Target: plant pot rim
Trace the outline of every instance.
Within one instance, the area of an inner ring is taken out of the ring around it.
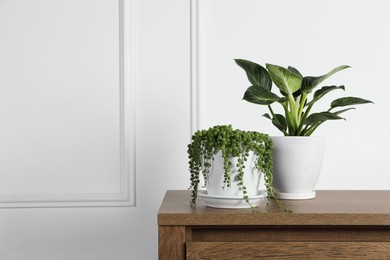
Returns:
[[[276,140],[276,138],[285,139],[306,139],[310,138],[315,139],[323,139],[326,137],[324,136],[270,136],[271,139],[275,138]]]

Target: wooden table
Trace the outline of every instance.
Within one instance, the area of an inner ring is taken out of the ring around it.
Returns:
[[[317,191],[317,199],[300,201],[283,201],[286,206],[294,211],[294,213],[285,213],[276,207],[274,202],[270,200],[270,206],[266,207],[266,201],[262,202],[258,209],[259,213],[254,215],[250,209],[218,209],[206,207],[202,200],[198,198],[196,208],[189,207],[190,191],[167,191],[158,213],[159,247],[159,260],[190,259],[315,259],[383,259],[390,260],[390,191]]]

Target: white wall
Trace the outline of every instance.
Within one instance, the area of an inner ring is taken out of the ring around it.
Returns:
[[[203,41],[200,51],[200,75],[203,80],[199,86],[201,95],[199,101],[200,118],[199,127],[206,127],[213,124],[231,123],[236,127],[258,130],[272,134],[278,134],[265,119],[261,118],[262,108],[242,101],[241,97],[247,86],[245,75],[233,62],[233,58],[246,58],[262,63],[268,62],[283,65],[294,65],[307,74],[320,74],[340,64],[350,64],[354,69],[340,73],[333,82],[346,84],[347,95],[355,95],[372,99],[377,104],[362,106],[347,115],[347,122],[331,122],[318,131],[318,135],[326,135],[328,140],[325,163],[318,189],[389,189],[388,165],[383,147],[390,143],[386,130],[389,126],[385,98],[389,91],[385,79],[390,37],[386,30],[390,24],[386,11],[389,6],[385,0],[365,1],[312,1],[198,0],[202,8],[202,27],[199,32]],[[0,209],[0,259],[21,260],[94,259],[157,259],[157,224],[156,213],[166,189],[186,189],[188,185],[186,146],[189,140],[191,127],[190,50],[190,1],[176,0],[135,0],[135,39],[136,129],[136,207],[27,208]],[[48,1],[34,0],[35,5],[51,2],[56,7],[61,7],[63,0]],[[0,13],[2,4],[7,5],[11,0],[0,0]],[[94,7],[93,1],[77,0]],[[6,25],[2,24],[0,28],[15,28],[13,24]],[[15,11],[21,21],[26,17]],[[106,5],[110,0],[101,0]],[[41,16],[35,21],[43,21]]]
[[[320,1],[300,0],[292,1],[284,0],[268,1],[246,0],[217,0],[207,1],[199,0],[200,34],[200,73],[202,77],[199,106],[201,127],[229,123],[238,128],[252,129],[274,135],[281,135],[262,114],[268,112],[267,108],[246,102],[241,99],[249,83],[243,70],[234,63],[235,58],[249,59],[263,65],[267,63],[296,67],[305,75],[319,76],[326,73],[337,66],[347,64],[353,68],[340,72],[328,80],[324,84],[346,85],[345,93],[335,91],[324,98],[315,111],[319,112],[328,108],[331,101],[341,96],[356,96],[373,100],[375,104],[356,106],[356,110],[343,114],[347,120],[343,121],[325,122],[315,134],[327,136],[326,153],[322,172],[317,189],[390,189],[389,174],[390,170],[386,150],[390,143],[388,114],[390,110],[385,99],[389,92],[386,81],[388,67],[390,38],[388,31],[390,18],[387,14],[390,4],[387,0],[363,1]]]
[[[82,260],[91,259],[95,260],[118,259],[157,259],[157,211],[166,189],[184,189],[188,187],[186,153],[186,145],[190,136],[190,116],[189,55],[190,51],[189,36],[189,2],[178,0],[161,1],[149,0],[135,1],[135,31],[136,97],[137,102],[136,113],[136,129],[137,133],[136,154],[136,207],[27,208],[0,209],[0,259],[21,260],[57,260]],[[106,14],[117,1],[105,0],[94,1],[80,0],[70,2],[61,0],[49,1],[23,1],[29,8],[25,12],[31,11],[31,5],[40,10],[50,3],[46,10],[61,9],[65,5],[71,3],[76,9],[78,4],[85,10]],[[23,16],[20,9],[9,15],[17,16],[25,25],[32,15]],[[118,63],[106,61],[102,65],[113,71]],[[14,3],[10,1],[0,1],[0,9]],[[49,22],[44,17],[36,16],[34,22],[45,21],[44,25]],[[103,185],[111,192],[116,188],[99,181],[98,184]],[[0,28],[15,28],[15,24],[1,24]],[[95,186],[90,187],[83,186],[84,191],[92,193]],[[71,191],[65,186],[61,186],[57,179],[55,184],[67,192]],[[69,17],[70,24],[64,24],[65,29],[71,27],[73,17]],[[60,84],[67,75],[57,75]],[[95,75],[89,75],[86,80],[93,80]],[[17,75],[18,79],[23,79],[23,75]],[[68,176],[71,181],[78,178]],[[22,177],[18,180],[26,185]],[[116,88],[115,82],[108,83]],[[50,190],[51,185],[47,183],[46,187]],[[70,61],[65,60],[65,64],[70,65]],[[87,31],[84,35],[89,40]],[[86,180],[93,180],[90,175]],[[81,23],[89,23],[86,19]],[[31,33],[32,40],[35,34]],[[109,114],[112,118],[116,115]]]
[[[96,1],[92,0],[76,1],[58,1],[39,0],[35,1],[5,1],[1,3],[0,14],[0,55],[1,59],[0,68],[0,119],[3,123],[0,132],[0,173],[0,206],[30,206],[63,205],[82,206],[84,201],[95,201],[95,205],[101,200],[111,201],[111,205],[134,204],[134,167],[127,167],[134,164],[134,132],[131,126],[135,120],[133,101],[131,93],[135,87],[131,79],[134,73],[130,61],[132,37],[131,1]]]

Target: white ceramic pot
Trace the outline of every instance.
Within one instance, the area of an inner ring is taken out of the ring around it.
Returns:
[[[209,177],[206,183],[207,194],[211,196],[226,197],[235,197],[242,198],[243,196],[242,188],[239,186],[239,182],[235,179],[238,175],[238,170],[236,166],[237,162],[237,158],[228,158],[232,162],[231,173],[231,187],[224,187],[224,160],[222,156],[222,152],[220,150],[214,157],[210,170]],[[253,152],[250,152],[248,159],[245,163],[244,174],[244,185],[246,186],[248,198],[249,197],[257,196],[259,192],[260,182],[262,175],[261,171],[257,170],[255,167],[255,162],[256,158]]]
[[[306,137],[284,136],[277,137],[271,137],[273,144],[273,150],[272,154],[273,158],[273,184],[277,197],[281,199],[295,199],[293,200],[310,199],[315,198],[315,189],[321,170],[322,162],[324,154],[325,144],[325,138],[313,136]]]

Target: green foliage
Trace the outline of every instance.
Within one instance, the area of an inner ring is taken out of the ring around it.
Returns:
[[[191,205],[195,207],[201,173],[206,182],[214,155],[221,151],[224,162],[224,187],[230,187],[231,183],[231,176],[230,174],[232,165],[228,158],[232,157],[237,158],[237,164],[239,184],[243,192],[243,198],[250,206],[249,198],[246,194],[246,187],[243,179],[245,164],[251,150],[254,152],[256,157],[255,164],[257,169],[263,173],[267,194],[269,198],[275,198],[274,190],[272,184],[273,177],[272,174],[272,142],[268,135],[252,131],[233,130],[232,125],[221,125],[212,127],[207,130],[198,130],[192,137],[192,141],[188,146],[189,169],[191,174],[191,183],[190,188],[192,191]],[[278,205],[281,207],[280,201],[277,200]]]
[[[369,103],[373,103],[372,101],[356,97],[345,97],[334,100],[327,111],[309,114],[314,104],[331,91],[339,89],[345,90],[345,86],[324,86],[314,92],[310,100],[308,100],[311,93],[316,88],[325,80],[334,74],[351,66],[344,65],[339,66],[324,75],[315,77],[311,76],[304,76],[295,68],[290,66],[286,68],[276,65],[266,64],[266,69],[260,65],[253,62],[241,59],[234,60],[246,73],[249,80],[252,85],[246,90],[243,99],[249,102],[261,105],[267,105],[270,112],[262,115],[271,120],[273,124],[286,136],[310,136],[324,121],[344,119],[338,115],[342,113],[355,108],[350,107],[342,110],[332,111],[336,108]],[[278,102],[283,108],[284,114],[275,114],[271,105]],[[272,92],[272,81],[282,94],[281,97]]]

